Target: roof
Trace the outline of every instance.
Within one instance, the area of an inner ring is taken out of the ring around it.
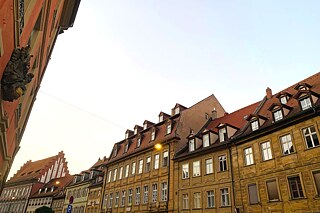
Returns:
[[[71,183],[73,179],[73,176],[68,174],[64,177],[57,178],[53,179],[46,184],[41,187],[41,192],[37,191],[32,194],[30,198],[47,197],[49,197],[57,195],[64,189],[64,187]]]
[[[170,116],[164,118],[164,120],[149,127],[149,128],[142,130],[117,143],[115,143],[107,164],[113,163],[132,155],[136,154],[143,150],[154,147],[155,144],[160,143],[164,143],[174,139],[177,139],[175,143],[175,150],[179,150],[184,145],[179,143],[179,138],[186,138],[191,128],[197,131],[204,125],[207,121],[205,114],[211,114],[211,112],[214,108],[217,109],[219,116],[223,115],[225,112],[223,108],[218,101],[214,96],[215,95],[211,95],[206,98],[195,104],[189,108],[183,106],[179,104],[176,104],[175,107],[182,107],[182,110],[177,114]],[[171,124],[171,131],[168,135],[166,131],[168,124]],[[155,131],[155,139],[151,141],[152,132]],[[124,151],[127,144],[128,144],[128,149],[125,153]],[[161,111],[160,115],[168,115],[162,112]],[[140,146],[137,145],[140,139]]]
[[[261,102],[257,102],[255,103],[250,105],[233,112],[229,114],[227,113],[226,112],[224,116],[213,119],[210,119],[199,131],[194,134],[193,133],[193,137],[201,137],[203,133],[209,131],[218,134],[218,126],[222,124],[225,125],[230,126],[237,129],[237,130],[234,135],[235,135],[242,130],[241,129],[245,126],[247,122],[245,117],[256,110],[260,103]],[[186,139],[182,141],[184,141],[184,148],[179,152],[175,155],[175,159],[186,156],[190,154],[200,153],[205,149],[207,150],[216,147],[220,146],[222,143],[218,142],[220,140],[218,139],[210,144],[212,145],[208,147],[200,147],[196,150],[191,152],[189,152],[188,145],[188,140]]]
[[[266,96],[262,105],[260,109],[256,113],[257,116],[265,117],[265,122],[260,126],[259,130],[254,131],[254,133],[259,132],[266,128],[270,126],[276,125],[282,122],[286,122],[293,117],[301,113],[306,113],[302,112],[300,104],[300,96],[309,95],[318,97],[312,100],[316,103],[313,103],[315,107],[320,105],[319,97],[320,91],[320,74],[319,72],[299,82],[294,84],[287,88],[269,97]],[[272,112],[273,107],[277,107],[284,108],[288,110],[288,114],[284,115],[283,119],[278,121],[274,121],[273,116],[273,110]],[[249,134],[253,134],[249,124],[242,135],[243,137]],[[285,105],[280,102],[280,99],[283,95],[288,97],[287,102]],[[309,88],[308,90],[302,90],[298,88],[301,86],[305,86]],[[312,111],[311,107],[309,110]]]
[[[63,151],[62,151],[57,154],[57,155],[40,160],[34,161],[34,162],[30,160],[28,161],[22,166],[20,168],[14,176],[9,179],[7,183],[12,183],[37,179],[47,171],[54,163],[54,162],[60,158],[64,158],[64,154]]]

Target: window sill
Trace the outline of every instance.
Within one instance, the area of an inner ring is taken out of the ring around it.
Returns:
[[[202,210],[202,208],[198,207],[200,208],[192,208],[192,210]]]
[[[283,202],[281,200],[270,200],[266,203],[272,203]]]
[[[229,205],[225,206],[221,206],[218,208],[230,208],[231,206],[232,205]]]
[[[191,178],[189,177],[185,177],[187,178],[182,178],[182,180],[187,180]]]
[[[261,160],[260,163],[262,163],[274,160],[276,158],[270,158],[272,159],[265,160]]]
[[[213,173],[204,174],[204,176],[207,176],[215,174],[212,172]],[[211,208],[211,207],[210,206],[210,208]]]
[[[306,197],[303,197],[299,198],[290,198],[289,201],[294,201],[308,199]]]
[[[298,153],[296,152],[291,152],[293,153],[284,154],[282,153],[283,154],[279,157],[285,157],[290,156]]]
[[[193,178],[197,178],[202,176],[200,175],[195,175],[197,176],[193,176]]]
[[[229,171],[230,170],[226,170],[222,171],[217,171],[217,173],[224,173]]]
[[[249,165],[244,165],[244,167],[248,167],[256,165],[256,163],[253,163]]]
[[[305,150],[305,151],[310,150],[317,148],[319,148],[320,146],[320,145],[319,145],[312,147],[308,148],[308,146]]]

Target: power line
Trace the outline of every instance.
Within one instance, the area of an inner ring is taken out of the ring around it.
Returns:
[[[46,95],[47,95],[47,96],[59,101],[72,107],[77,109],[90,115],[104,121],[108,123],[124,130],[126,130],[126,128],[118,124],[113,122],[113,121],[108,120],[98,115],[91,112],[80,107],[66,101],[62,99],[48,93],[42,90],[38,90],[42,93]]]

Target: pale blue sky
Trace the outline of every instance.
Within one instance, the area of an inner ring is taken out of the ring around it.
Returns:
[[[134,125],[141,125],[145,119],[155,122],[160,111],[169,112],[177,102],[188,107],[212,94],[216,96],[227,111],[231,112],[237,109],[262,99],[268,85],[275,93],[319,71],[320,45],[319,39],[320,33],[320,1],[314,0],[296,1],[292,0],[288,1],[205,0],[82,0],[74,26],[59,37],[45,76],[18,154],[14,163],[11,175],[28,159],[36,160],[57,154],[61,150],[65,151],[71,173],[77,173],[90,167],[98,158],[109,154],[114,143],[122,140],[126,129],[133,129]]]

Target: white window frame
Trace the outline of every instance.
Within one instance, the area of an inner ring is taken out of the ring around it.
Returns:
[[[161,185],[161,201],[167,201],[167,195],[168,187],[167,182],[162,182]]]
[[[304,139],[306,143],[306,146],[309,150],[309,148],[313,148],[319,146],[320,144],[319,138],[317,133],[316,128],[315,126],[308,126],[310,127],[303,128],[302,131]],[[310,146],[308,145],[308,141],[311,142]],[[316,142],[314,136],[315,136],[317,140]],[[314,129],[314,131],[310,131],[313,129]],[[308,131],[310,133],[307,133],[307,129]],[[309,139],[309,140],[307,139],[308,137]],[[315,143],[317,142],[318,144]]]
[[[225,127],[220,129],[219,130],[219,141],[222,142],[226,141],[227,139],[227,131]]]
[[[188,194],[183,194],[182,197],[182,209],[189,209],[189,198]]]
[[[204,134],[203,137],[203,147],[207,147],[210,146],[210,137],[208,133],[206,134]]]
[[[229,189],[228,188],[222,188],[221,190],[220,188],[221,198],[221,205],[222,207],[229,206],[230,206],[230,205]]]
[[[244,149],[244,153],[245,165],[248,166],[254,164],[253,150],[252,147],[248,147]]]
[[[212,174],[213,172],[213,160],[214,159],[210,158],[205,160],[206,170],[206,174]]]
[[[310,96],[306,96],[308,97],[305,97],[301,99],[300,100],[301,109],[304,110],[308,109],[312,107],[312,104]]]
[[[250,123],[252,131],[255,131],[259,129],[259,124],[258,120],[251,121],[251,125]]]
[[[191,152],[195,151],[195,139],[193,138],[194,139],[190,139],[189,142],[189,152]]]
[[[215,201],[214,190],[209,190],[211,191],[207,191],[207,208],[211,208],[215,207]]]
[[[226,155],[222,155],[218,157],[219,161],[219,171],[221,172],[226,171],[228,170],[227,161],[227,157]]]
[[[260,144],[262,157],[262,160],[265,161],[269,160],[273,158],[272,154],[271,145],[270,141],[265,141],[267,142],[264,142]]]
[[[158,185],[159,184],[156,183],[152,184],[152,203],[153,203],[157,202],[158,196]]]
[[[192,195],[194,196],[194,200],[193,204],[194,204],[193,208],[197,209],[201,208],[201,193],[200,192],[196,192]]]
[[[182,179],[186,179],[189,178],[189,163],[184,163],[186,164],[182,164]]]
[[[159,169],[159,167],[160,155],[159,154],[155,154],[154,157],[154,169],[157,169],[155,170]]]
[[[148,172],[151,170],[151,157],[150,156],[146,158],[146,162],[145,171]]]
[[[131,173],[131,175],[135,175],[136,171],[136,162],[132,162]]]
[[[196,161],[194,161],[193,164],[193,177],[197,177],[200,176],[201,172],[201,168],[199,167],[201,167],[200,160]]]
[[[169,163],[169,151],[167,150],[163,152],[162,165],[163,167],[167,167]]]
[[[121,166],[119,172],[119,180],[121,180],[123,175],[123,166]]]
[[[143,159],[140,159],[139,161],[138,170],[138,174],[141,174],[143,171]]]
[[[288,135],[284,135],[280,137],[280,142],[282,147],[282,151],[283,155],[288,155],[294,153],[295,151],[293,144],[293,143],[292,139],[291,134],[286,134]]]
[[[274,120],[274,121],[278,121],[283,119],[283,113],[281,109],[279,109],[273,112]]]

